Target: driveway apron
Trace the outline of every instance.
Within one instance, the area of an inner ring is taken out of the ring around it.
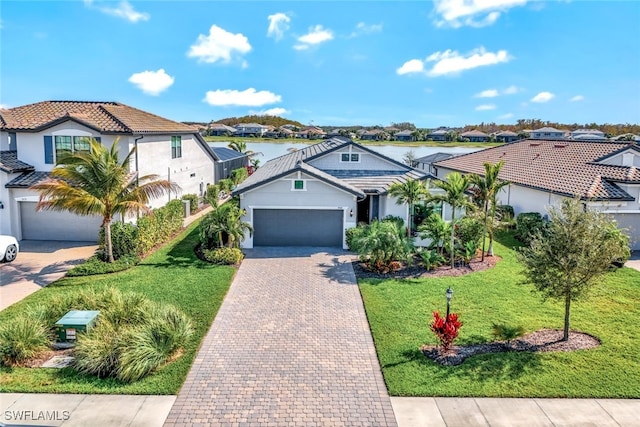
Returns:
[[[200,425],[395,426],[396,422],[390,400],[383,380],[362,302],[351,263],[352,256],[340,250],[311,248],[261,248],[248,251],[213,324],[204,341],[190,372],[164,426]]]

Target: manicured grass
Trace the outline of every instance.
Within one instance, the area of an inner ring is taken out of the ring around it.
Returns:
[[[592,289],[587,300],[574,303],[571,311],[572,329],[596,336],[603,344],[595,349],[561,353],[532,353],[516,352],[481,355],[469,358],[462,365],[451,367],[439,365],[422,355],[418,348],[423,344],[438,344],[429,329],[433,310],[446,311],[445,291],[449,285],[454,291],[451,310],[460,314],[463,324],[457,344],[488,342],[492,340],[491,327],[493,322],[524,326],[528,333],[544,328],[562,329],[564,305],[552,300],[542,302],[538,293],[532,292],[532,286],[520,285],[522,279],[519,272],[522,268],[516,259],[512,240],[505,236],[496,247],[496,254],[504,258],[493,269],[457,278],[442,278],[411,280],[360,280],[359,283],[383,372],[390,394],[398,396],[439,396],[640,398],[640,272],[627,268],[610,273]]]
[[[127,271],[106,275],[70,278],[65,278],[31,295],[24,300],[0,313],[0,322],[7,322],[33,304],[44,303],[54,295],[74,292],[91,287],[115,287],[122,291],[134,291],[142,293],[151,300],[174,305],[186,313],[193,320],[195,331],[182,356],[176,361],[167,365],[155,373],[137,382],[126,384],[114,379],[102,379],[80,374],[70,368],[60,369],[0,368],[0,392],[78,393],[141,394],[176,394],[184,381],[197,351],[217,312],[232,280],[235,270],[231,267],[210,265],[199,260],[192,251],[198,239],[197,223],[192,225],[173,241],[150,256],[137,266]]]
[[[487,148],[503,145],[503,143],[499,143],[493,142],[489,143],[469,142],[450,142],[428,141],[396,141],[384,140],[380,141],[362,140],[356,140],[359,144],[366,145],[377,146],[386,145],[417,147],[440,147],[444,148],[459,147],[464,147]],[[206,136],[205,140],[209,142],[223,142],[242,141],[250,143],[271,143],[284,144],[288,143],[301,144],[316,144],[322,142],[322,139],[286,138],[276,138],[238,137]]]

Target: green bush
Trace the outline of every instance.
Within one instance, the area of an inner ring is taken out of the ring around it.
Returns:
[[[238,168],[231,171],[230,178],[232,182],[236,185],[238,185],[246,179],[248,178],[248,172],[246,168],[242,167],[243,168]]]
[[[243,258],[243,255],[240,249],[236,248],[220,247],[222,248],[208,249],[203,249],[203,254],[206,260],[214,264],[223,265],[238,265]]]
[[[229,195],[233,189],[234,185],[233,181],[230,179],[221,179],[217,184],[220,190],[226,192],[228,196]]]
[[[138,233],[138,229],[134,224],[119,222],[115,222],[111,224],[112,248],[114,259],[117,260],[123,257],[136,255],[136,248]],[[101,260],[105,261],[107,260],[105,243],[105,235],[104,228],[101,227],[99,235],[99,244],[98,255]]]
[[[525,329],[521,326],[512,326],[505,324],[501,324],[494,323],[492,326],[492,333],[495,339],[507,341],[509,344],[511,341],[524,335]]]
[[[358,233],[362,233],[363,227],[361,226],[357,226],[347,229],[345,232],[345,238],[347,246],[349,250],[353,250],[352,245],[353,240],[360,234]]]
[[[445,262],[445,258],[441,255],[435,250],[431,249],[432,250],[419,250],[418,253],[422,261],[423,265],[427,271],[431,270],[439,266]]]
[[[82,264],[76,266],[67,272],[67,276],[71,277],[95,275],[112,273],[126,270],[138,264],[140,260],[136,255],[129,255],[123,256],[112,263],[101,260],[97,254],[88,259]]]
[[[546,227],[546,223],[539,212],[529,212],[525,213],[520,213],[516,218],[516,227],[514,236],[523,243],[527,245],[531,244],[532,237],[538,233],[544,233]]]
[[[182,195],[181,200],[188,200],[190,203],[190,215],[192,215],[197,211],[198,207],[199,200],[197,195],[195,194],[186,194]]]
[[[119,360],[123,344],[132,341],[131,330],[127,328],[117,328],[109,322],[99,320],[96,326],[88,334],[79,334],[74,353],[75,358],[72,365],[74,368],[83,373],[104,378],[115,375],[119,366]]]
[[[161,208],[153,210],[152,214],[141,217],[138,221],[138,236],[136,249],[136,253],[141,256],[147,253],[156,246],[167,241],[183,227],[183,204],[181,200],[173,200]]]
[[[514,208],[510,205],[497,205],[496,208],[496,216],[501,220],[507,222],[512,221],[515,217]]]
[[[371,224],[358,226],[362,231],[356,233],[351,243],[352,249],[359,254],[360,260],[366,264],[370,269],[381,273],[385,273],[391,270],[393,266],[399,261],[411,262],[413,250],[412,240],[407,238],[404,228],[398,221],[391,220],[389,221],[373,221]]]
[[[31,317],[27,315],[20,315],[10,321],[0,325],[0,363],[4,365],[11,366],[17,365],[47,349],[48,344],[50,340],[50,332],[41,319]]]
[[[455,237],[457,240],[459,245],[463,248],[467,247],[467,243],[471,242],[475,243],[475,247],[479,247],[482,245],[482,241],[484,234],[483,222],[479,217],[468,215],[455,222]]]

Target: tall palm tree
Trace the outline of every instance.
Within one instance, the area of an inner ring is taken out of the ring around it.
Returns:
[[[466,193],[471,184],[468,176],[456,172],[452,172],[446,176],[446,180],[442,181],[434,180],[432,185],[445,191],[441,193],[432,194],[427,200],[430,201],[443,202],[451,206],[451,222],[450,249],[451,267],[455,268],[455,227],[453,226],[455,219],[455,212],[456,208],[465,207],[473,207]]]
[[[485,240],[484,236],[489,232],[489,244],[488,255],[493,257],[493,224],[495,220],[495,216],[497,201],[497,195],[502,188],[510,183],[507,181],[498,180],[498,175],[504,163],[505,162],[501,161],[495,164],[492,164],[488,162],[484,162],[485,176],[475,175],[471,175],[470,179],[476,191],[476,198],[480,201],[483,213],[484,225],[482,251],[482,259],[484,262],[485,250]],[[488,227],[489,220],[492,223],[491,227]]]
[[[147,212],[151,210],[147,207],[150,200],[180,189],[177,185],[167,180],[160,180],[157,175],[148,175],[137,178],[130,171],[130,162],[135,150],[135,146],[121,162],[118,155],[118,138],[109,149],[91,138],[88,151],[81,151],[61,157],[52,171],[50,178],[31,187],[40,193],[37,210],[67,211],[80,215],[99,215],[103,216],[102,227],[104,228],[108,262],[114,262],[111,234],[111,224],[115,215],[125,216],[138,211]]]
[[[409,205],[409,223],[407,229],[407,236],[410,237],[413,226],[414,206],[418,201],[426,199],[429,195],[429,193],[423,181],[412,179],[410,179],[401,183],[395,183],[390,186],[388,190],[388,194],[396,198],[396,203],[400,205],[405,203]]]

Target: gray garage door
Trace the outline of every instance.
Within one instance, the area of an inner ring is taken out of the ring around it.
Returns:
[[[254,209],[253,214],[254,240],[254,246],[305,246],[328,247],[342,247],[343,235],[343,210],[280,210]]]
[[[626,233],[630,238],[630,243],[633,250],[640,250],[640,214],[632,213],[626,214],[611,214],[616,220],[620,228],[626,229]]]
[[[47,240],[70,241],[97,242],[101,218],[96,216],[87,217],[75,215],[65,211],[60,212],[50,211],[44,211],[36,212],[36,202],[19,202],[20,208],[22,232],[22,238],[30,240]]]

